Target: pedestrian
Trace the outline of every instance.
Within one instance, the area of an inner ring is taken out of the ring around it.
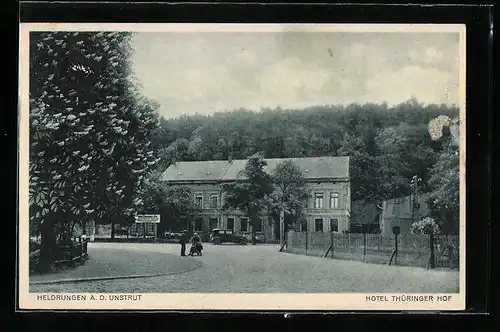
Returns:
[[[187,232],[187,230],[183,230],[180,237],[181,251],[181,256],[186,256],[185,252],[186,250],[186,243],[188,239]]]

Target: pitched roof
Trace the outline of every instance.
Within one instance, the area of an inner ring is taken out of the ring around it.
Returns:
[[[244,169],[248,159],[239,159],[231,162],[225,161],[178,162],[169,166],[162,176],[162,181],[192,181],[209,180],[213,181],[218,180],[236,180],[239,172]],[[349,178],[349,157],[311,157],[309,158],[282,158],[264,159],[268,163],[263,169],[271,175],[275,170],[278,164],[286,160],[291,160],[301,169],[303,176],[307,179],[336,178]]]
[[[334,178],[349,178],[349,157],[311,157],[309,158],[282,158],[264,159],[268,164],[263,168],[268,174],[272,174],[275,170],[278,164],[289,159],[299,167],[303,174],[304,178],[309,179]],[[234,160],[223,176],[221,180],[234,180],[238,178],[238,173],[244,169],[247,159],[242,160]]]
[[[223,174],[230,165],[229,161],[196,161],[192,162],[178,162],[169,166],[165,172],[162,175],[161,179],[164,181],[188,181],[205,180],[212,181],[219,180]]]

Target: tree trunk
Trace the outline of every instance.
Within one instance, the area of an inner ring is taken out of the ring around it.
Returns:
[[[114,239],[115,237],[115,223],[114,219],[112,219],[111,224],[111,239]]]
[[[165,224],[161,221],[163,221],[163,218],[162,218],[157,226],[156,230],[157,232],[157,237],[162,238],[164,237],[165,229]]]
[[[54,219],[50,216],[47,215],[41,225],[40,233],[41,235],[41,242],[39,262],[37,268],[41,272],[48,272],[52,269],[54,258],[54,253],[56,245],[56,239],[54,231]]]
[[[256,224],[258,220],[258,218],[256,217],[251,217],[249,218],[251,221],[252,226],[251,233],[251,241],[252,245],[256,245],[256,238],[255,234],[256,234],[255,230]]]

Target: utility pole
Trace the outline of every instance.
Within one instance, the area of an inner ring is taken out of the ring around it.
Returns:
[[[218,204],[219,212],[219,218],[217,225],[218,228],[223,228],[223,203],[224,205],[223,196],[223,190],[221,185],[219,192],[219,200]],[[212,231],[211,229],[210,231]]]
[[[413,196],[412,213],[412,217],[414,221],[418,221],[419,217],[419,206],[418,191],[418,187],[419,183],[423,180],[417,175],[414,175],[411,180],[411,184],[414,190]]]

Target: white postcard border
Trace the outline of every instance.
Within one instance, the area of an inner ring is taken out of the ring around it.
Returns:
[[[201,24],[178,23],[20,23],[19,88],[19,180],[18,270],[18,303],[20,309],[45,309],[80,310],[97,309],[148,310],[305,310],[416,310],[465,310],[465,289],[466,259],[465,243],[466,235],[465,218],[466,212],[465,189],[465,120],[465,53],[465,25],[455,24]],[[251,33],[282,32],[353,32],[372,33],[379,32],[402,33],[440,33],[447,32],[460,34],[460,85],[459,89],[460,111],[460,241],[459,294],[446,294],[350,293],[319,293],[297,294],[283,293],[269,294],[178,293],[172,294],[128,294],[140,296],[140,300],[109,300],[109,294],[97,293],[68,294],[58,293],[29,293],[29,270],[28,266],[29,248],[29,221],[28,205],[29,197],[28,185],[29,181],[29,36],[30,31],[86,31],[183,32],[247,32]],[[393,296],[417,296],[423,299],[433,297],[432,301],[422,300],[394,301]],[[63,295],[81,296],[79,300],[50,300]]]

